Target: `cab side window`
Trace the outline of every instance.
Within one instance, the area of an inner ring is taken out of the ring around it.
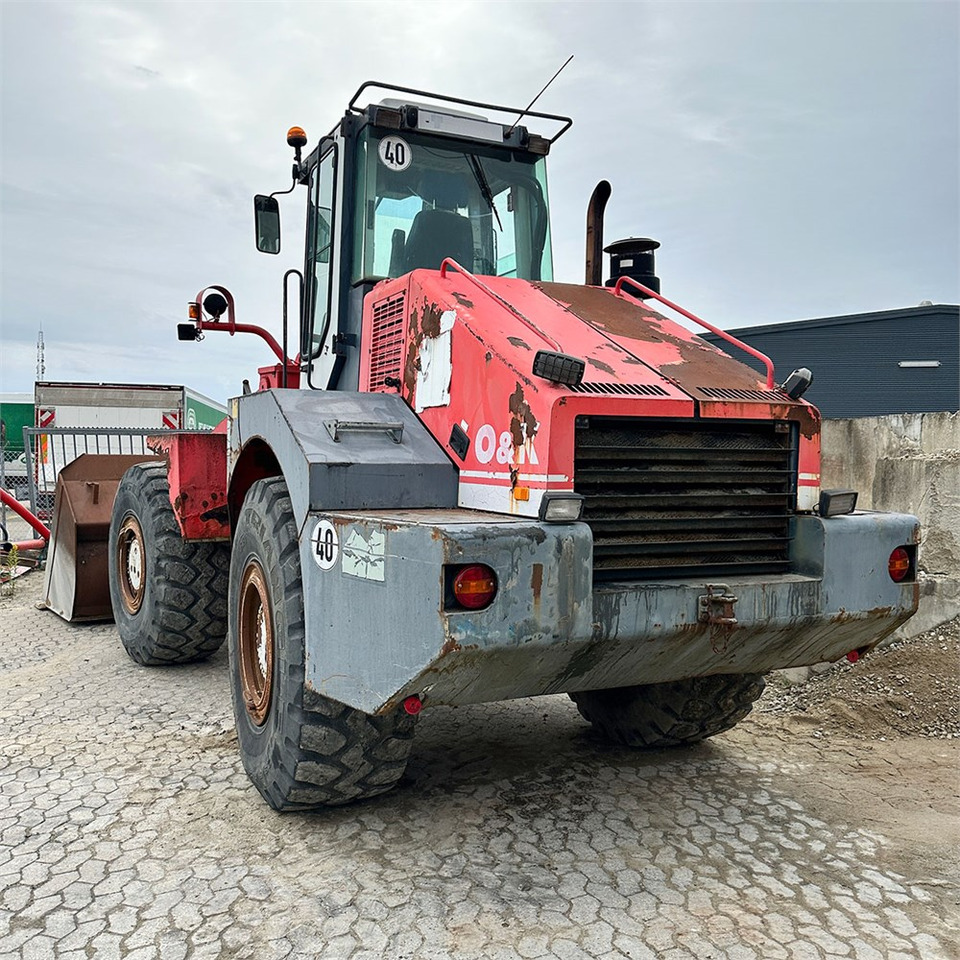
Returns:
[[[313,357],[319,356],[330,333],[330,294],[334,261],[333,252],[333,209],[336,149],[331,149],[319,162],[311,178],[311,197],[308,215],[306,279],[308,286],[307,304],[310,334],[308,341],[302,345],[303,352]]]

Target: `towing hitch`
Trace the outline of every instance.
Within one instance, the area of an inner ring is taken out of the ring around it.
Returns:
[[[716,626],[735,627],[738,622],[734,612],[734,605],[739,599],[732,594],[728,585],[722,584],[707,584],[707,594],[698,597],[698,618],[699,622]]]

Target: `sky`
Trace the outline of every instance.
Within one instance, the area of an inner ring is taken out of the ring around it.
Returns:
[[[788,2],[550,3],[432,2],[54,3],[5,0],[0,8],[0,392],[33,392],[38,329],[44,330],[46,380],[184,383],[222,402],[272,356],[256,337],[209,336],[203,343],[178,343],[175,330],[199,289],[218,282],[234,292],[240,322],[260,324],[279,334],[283,270],[302,265],[303,189],[283,200],[284,252],[277,258],[254,249],[251,195],[287,188],[291,158],[285,133],[293,123],[305,127],[312,147],[338,120],[359,84],[371,79],[522,108],[572,53],[574,59],[538,102],[537,109],[572,116],[575,125],[554,147],[549,161],[555,277],[582,283],[586,205],[597,180],[612,181],[604,239],[649,235],[661,241],[657,264],[664,294],[714,324],[728,328],[960,300],[959,4],[955,2]]]

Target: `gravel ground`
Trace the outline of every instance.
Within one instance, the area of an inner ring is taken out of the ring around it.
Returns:
[[[223,649],[205,663],[164,669],[138,667],[126,657],[112,624],[70,625],[37,608],[43,574],[28,574],[0,602],[0,957],[27,960],[314,960],[834,960],[956,960],[960,955],[960,811],[957,800],[960,757],[956,715],[958,623],[791,686],[776,676],[753,714],[732,731],[689,749],[642,752],[622,749],[598,739],[565,696],[423,711],[407,774],[397,790],[367,803],[309,814],[278,815],[267,808],[244,775],[236,744]]]
[[[960,702],[958,698],[958,679],[960,675],[960,617],[915,638],[882,648],[854,663],[841,661],[812,676],[805,682],[794,684],[776,674],[768,679],[768,688],[754,711],[759,715],[787,715],[815,726],[814,736],[839,733],[857,739],[882,739],[898,736],[910,736],[944,739],[960,738]]]

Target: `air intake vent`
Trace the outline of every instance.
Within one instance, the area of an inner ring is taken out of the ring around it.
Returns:
[[[405,293],[401,293],[374,304],[373,314],[370,377],[368,389],[375,391],[385,388],[385,378],[401,379],[404,333],[404,309]]]
[[[608,394],[615,395],[664,396],[670,396],[666,390],[656,385],[646,385],[590,382],[583,382],[578,385],[570,387],[571,391],[578,393]]]
[[[594,581],[630,581],[672,578],[710,578],[746,574],[786,572],[790,567],[788,554],[790,519],[795,507],[796,433],[788,424],[775,422],[645,420],[590,417],[588,425],[576,429],[574,490],[585,497],[583,518],[594,532]]]
[[[755,389],[738,389],[728,388],[698,387],[697,389],[704,397],[714,400],[753,401],[776,402],[782,403],[789,399],[783,392]]]

